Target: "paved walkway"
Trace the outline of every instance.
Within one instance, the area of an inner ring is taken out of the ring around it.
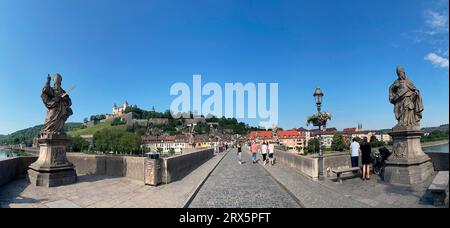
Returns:
[[[307,208],[418,208],[429,207],[433,208],[431,196],[426,190],[433,178],[431,178],[422,184],[411,187],[404,187],[392,185],[382,181],[378,176],[372,175],[371,181],[363,181],[357,177],[344,180],[342,185],[336,182],[331,178],[321,182],[312,180],[306,177],[292,169],[285,167],[281,164],[277,164],[274,166],[267,165],[263,167],[297,198]],[[443,207],[448,207],[448,197],[447,204]]]
[[[75,208],[79,207],[84,208],[179,208],[184,207],[188,200],[194,193],[205,178],[218,163],[224,154],[216,156],[192,172],[181,180],[166,185],[162,185],[157,187],[145,186],[142,181],[137,181],[125,178],[114,178],[102,176],[81,176],[76,184],[52,188],[48,188],[31,186],[25,179],[16,180],[4,186],[0,187],[0,208],[4,207],[9,208]]]
[[[288,208],[301,207],[259,164],[252,164],[250,154],[243,152],[242,156],[244,164],[239,164],[237,159],[236,150],[231,150],[226,156],[207,180],[192,202],[190,207],[195,208],[282,208]]]

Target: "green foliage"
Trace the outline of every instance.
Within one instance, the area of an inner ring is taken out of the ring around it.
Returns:
[[[449,131],[441,131],[437,130],[432,132],[427,136],[423,136],[421,139],[422,142],[427,142],[443,140],[448,140],[449,138]]]
[[[170,110],[167,110],[163,113],[155,111],[147,111],[139,108],[135,105],[133,106],[128,107],[125,109],[125,113],[133,113],[133,117],[137,119],[144,119],[159,118],[163,118],[172,119],[172,116]]]
[[[94,115],[90,116],[90,120],[93,121],[99,121],[105,119],[106,119],[106,115],[102,114],[98,115]]]
[[[341,133],[337,132],[338,133],[335,133],[332,140],[331,149],[333,151],[341,151],[348,150],[348,146],[349,147],[346,143]]]
[[[27,146],[31,146],[34,138],[39,136],[39,134],[43,127],[43,125],[39,125],[37,126],[36,126],[18,131],[0,138],[0,145],[9,144],[18,144],[23,143]],[[71,131],[75,129],[79,129],[84,125],[81,123],[66,123],[64,129],[66,132]]]
[[[223,117],[218,120],[218,124],[221,129],[227,130],[231,130],[233,134],[238,134],[243,135],[248,134],[251,129],[249,126],[244,123],[240,122],[238,122],[236,118],[227,118]]]
[[[71,141],[70,145],[69,146],[69,151],[74,152],[78,152],[87,151],[89,148],[89,143],[81,137],[80,136],[76,136],[74,137],[70,137]]]
[[[33,156],[33,155],[27,152],[23,151],[14,151],[15,155],[18,157],[24,157]]]
[[[206,122],[211,123],[215,123],[219,122],[219,119],[217,117],[213,116],[214,117],[208,118],[207,117]]]
[[[361,145],[362,145],[363,141],[364,140],[359,137],[356,137],[354,138],[356,141],[357,142]]]
[[[117,126],[127,124],[120,118],[116,118],[111,122],[111,126]]]
[[[127,132],[122,130],[112,129],[104,129],[94,134],[94,141],[95,149],[102,152],[109,152],[111,151],[117,154],[140,154],[140,148],[141,142],[139,136],[133,133]]]
[[[154,126],[161,129],[162,131],[171,135],[176,135],[181,133],[178,128],[183,125],[185,121],[184,118],[177,119],[173,119],[170,111],[168,110],[163,113],[154,111],[148,111],[141,109],[136,106],[132,106],[126,108],[125,113],[133,113],[133,118],[138,119],[164,118],[168,119],[170,123],[160,126]],[[226,117],[218,118],[213,116],[209,116],[206,119],[206,123],[218,123],[218,128],[224,130],[228,130],[234,134],[246,135],[251,129],[255,130],[258,128],[252,128],[244,123],[239,122],[234,118],[224,118]],[[210,132],[211,128],[209,124],[199,123],[193,130],[198,134],[205,134]],[[194,118],[193,113],[188,113],[191,119]],[[215,125],[214,128],[217,128]]]
[[[320,143],[318,139],[313,138],[308,141],[308,145],[305,151],[305,153],[318,153],[319,151],[319,147]]]
[[[326,112],[320,112],[322,113],[315,114],[311,116],[307,117],[307,125],[314,124],[316,126],[315,122],[317,122],[321,124],[321,125],[325,125],[327,121],[331,120],[332,119],[332,115],[330,113]]]
[[[175,149],[174,148],[170,148],[168,154],[170,156],[174,156],[175,154]]]
[[[134,125],[128,126],[127,125],[126,131],[131,133],[135,133],[139,136],[143,136],[146,132],[146,127],[143,127],[136,123],[132,124]]]
[[[205,123],[200,123],[195,126],[194,131],[197,134],[209,134],[210,130],[211,130],[209,124]]]
[[[371,136],[370,141],[370,143],[373,148],[386,146],[386,145],[383,141],[379,141],[375,136]]]
[[[99,123],[93,126],[88,127],[84,129],[80,129],[69,132],[67,133],[71,136],[74,137],[78,135],[94,135],[95,133],[104,129],[124,130],[126,130],[126,125],[111,126],[111,122],[102,122],[104,123]]]

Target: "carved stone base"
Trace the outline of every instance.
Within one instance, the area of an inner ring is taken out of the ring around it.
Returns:
[[[385,177],[385,181],[393,184],[406,185],[412,185],[421,183],[429,178],[434,172],[433,166],[429,157],[423,152],[420,140],[423,133],[419,127],[395,127],[392,132],[388,133],[393,137],[393,145],[392,154],[386,162]]]
[[[71,184],[76,182],[77,178],[74,166],[67,160],[65,147],[69,143],[69,139],[65,136],[49,136],[46,138],[42,138],[38,140],[40,148],[40,153],[37,161],[29,166],[28,174],[28,178],[32,185],[50,187],[58,187],[56,186]]]
[[[76,183],[77,179],[77,176],[75,170],[73,169],[61,171],[48,173],[44,172],[40,172],[30,169],[28,171],[28,178],[31,184],[35,186],[50,187],[56,187]]]

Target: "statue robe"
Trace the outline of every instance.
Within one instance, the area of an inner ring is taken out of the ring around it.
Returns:
[[[389,90],[390,97],[390,101],[394,106],[394,112],[399,126],[420,126],[420,121],[422,117],[423,105],[422,99],[419,91],[413,84],[410,80],[406,78],[407,79],[399,79],[395,81]]]
[[[57,89],[53,88],[48,85],[46,85],[43,89],[41,96],[42,100],[45,105],[47,109],[47,114],[45,122],[43,129],[41,133],[46,135],[53,134],[59,135],[64,134],[64,125],[67,120],[73,113],[71,108],[72,102],[69,96],[61,97],[66,92],[61,88]]]

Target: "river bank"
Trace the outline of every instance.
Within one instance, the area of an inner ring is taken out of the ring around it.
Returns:
[[[449,144],[449,140],[448,139],[446,140],[441,140],[437,141],[427,142],[422,143],[422,147],[428,147],[439,146]]]

